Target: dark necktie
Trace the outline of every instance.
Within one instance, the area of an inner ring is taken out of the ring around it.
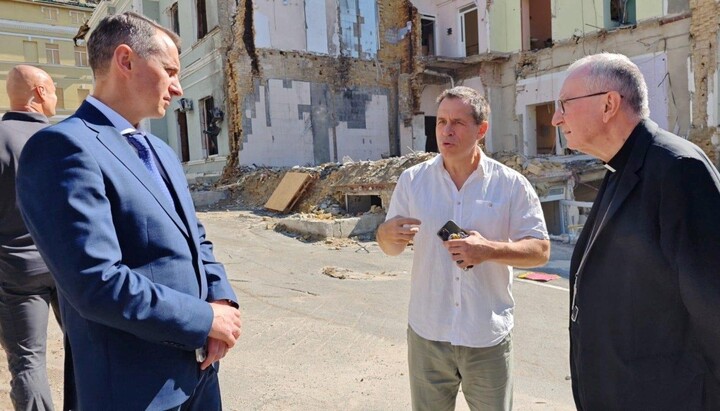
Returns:
[[[151,152],[148,144],[143,133],[139,132],[133,132],[124,134],[127,140],[137,151],[139,157],[162,191],[171,204],[174,204],[173,198],[164,180],[161,175]]]

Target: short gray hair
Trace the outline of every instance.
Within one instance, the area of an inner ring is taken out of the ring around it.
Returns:
[[[644,78],[638,66],[625,55],[605,52],[593,55],[586,56],[576,61],[568,68],[568,72],[588,68],[588,75],[584,81],[589,92],[616,91],[622,95],[628,106],[641,120],[649,117],[648,89]]]
[[[464,86],[457,86],[450,89],[444,90],[438,97],[436,101],[439,105],[444,99],[454,98],[459,99],[464,103],[470,105],[475,122],[478,124],[488,120],[490,112],[490,107],[486,99],[476,90],[472,88]]]
[[[102,19],[92,33],[87,43],[89,62],[94,75],[103,74],[109,67],[110,62],[117,47],[123,44],[129,46],[132,50],[143,58],[147,58],[158,53],[160,49],[155,37],[158,31],[167,34],[179,50],[180,44],[180,38],[173,32],[153,21],[139,14],[132,12],[126,12],[121,14],[111,15]]]

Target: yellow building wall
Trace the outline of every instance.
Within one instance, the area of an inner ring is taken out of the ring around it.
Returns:
[[[635,0],[636,10],[636,17],[637,21],[646,20],[646,19],[655,18],[663,16],[663,2],[659,1]]]
[[[48,72],[55,82],[57,87],[62,89],[63,101],[57,108],[58,119],[72,114],[82,102],[82,98],[92,89],[92,75],[90,67],[76,67],[75,48],[72,38],[83,21],[90,18],[93,8],[83,7],[84,1],[67,4],[46,0],[41,3],[28,0],[0,0],[0,64],[0,114],[9,110],[9,101],[4,91],[7,74],[12,67],[18,64],[30,64]],[[61,64],[49,64],[46,54],[47,44],[57,45]],[[26,42],[35,42],[37,51],[37,59],[26,59],[24,46]],[[56,20],[47,19],[48,15],[57,16]],[[49,9],[57,10],[56,14],[48,14]]]
[[[490,6],[488,14],[488,18],[490,29],[490,38],[489,47],[491,52],[511,52],[518,51],[522,48],[521,1],[499,0],[495,0]]]
[[[600,0],[596,1],[580,0],[553,0],[551,5],[553,14],[552,23],[552,37],[554,41],[559,41],[570,38],[574,35],[580,36],[587,33],[594,32],[604,27],[604,1]]]
[[[72,26],[76,28],[77,24],[73,19],[73,15],[76,15],[75,19],[89,19],[92,13],[92,8],[83,8],[73,7],[60,3],[52,4],[52,1],[42,3],[38,3],[29,1],[14,1],[2,0],[0,3],[0,15],[3,19],[14,20],[29,23],[44,24],[48,24],[60,26]],[[56,14],[49,10],[56,10],[57,20],[48,17]]]

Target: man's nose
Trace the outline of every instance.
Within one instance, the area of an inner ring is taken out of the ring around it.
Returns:
[[[173,82],[170,86],[170,91],[172,95],[179,97],[183,95],[183,93],[181,85],[177,82]]]
[[[445,123],[445,124],[441,126],[441,131],[443,135],[448,135],[452,134],[452,127],[449,123]]]
[[[551,124],[556,127],[558,127],[560,123],[561,124],[563,120],[563,116],[560,110],[556,108],[551,120]]]

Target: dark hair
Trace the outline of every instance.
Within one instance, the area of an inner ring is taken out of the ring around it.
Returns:
[[[445,98],[455,98],[460,99],[463,103],[471,105],[472,113],[476,124],[480,124],[488,119],[490,112],[490,107],[486,99],[476,90],[472,88],[464,86],[457,86],[450,89],[447,89],[440,94],[437,99],[437,103],[440,104]]]
[[[160,49],[155,37],[158,31],[167,34],[179,50],[180,44],[180,38],[173,32],[153,21],[139,14],[132,12],[126,12],[121,14],[111,15],[103,18],[92,32],[87,44],[90,67],[95,75],[104,73],[108,68],[113,55],[117,47],[123,44],[129,46],[132,50],[143,58],[147,58],[158,53]]]

